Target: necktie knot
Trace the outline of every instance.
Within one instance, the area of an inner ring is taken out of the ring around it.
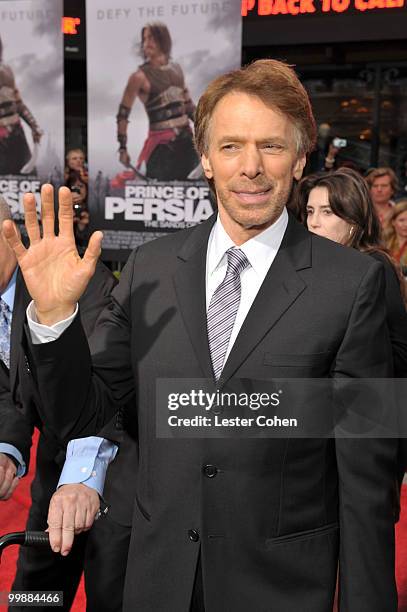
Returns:
[[[230,275],[237,276],[241,274],[241,273],[249,264],[247,257],[243,251],[235,247],[230,247],[227,251],[228,262],[226,276]]]

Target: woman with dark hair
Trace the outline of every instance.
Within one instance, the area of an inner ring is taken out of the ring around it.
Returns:
[[[294,199],[299,218],[312,232],[364,252],[379,252],[384,253],[382,245],[380,224],[374,211],[368,187],[364,179],[356,172],[348,168],[342,168],[330,173],[324,173],[309,175],[298,184]]]
[[[407,317],[405,297],[405,281],[401,277],[390,257],[382,246],[380,225],[374,210],[367,184],[361,175],[349,168],[342,168],[333,172],[310,175],[299,182],[294,195],[294,204],[300,220],[314,233],[368,254],[383,263],[385,272],[385,294],[387,313],[387,322],[392,348],[394,372],[395,377],[407,378]],[[398,477],[400,486],[407,463],[407,446],[402,443],[399,452],[399,472]]]
[[[294,206],[301,221],[314,233],[370,255],[384,264],[386,283],[386,303],[388,311],[388,325],[393,349],[395,373],[399,377],[407,377],[407,322],[405,282],[399,274],[391,258],[383,246],[381,238],[381,228],[373,207],[368,187],[362,176],[348,168],[342,168],[333,172],[310,175],[301,180],[297,186],[294,196]]]

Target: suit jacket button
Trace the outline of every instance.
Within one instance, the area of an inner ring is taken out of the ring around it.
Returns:
[[[208,478],[213,478],[217,475],[218,471],[218,469],[213,465],[208,464],[203,467],[203,471],[204,475]]]
[[[199,534],[196,530],[192,529],[188,530],[188,535],[189,539],[193,542],[198,542],[199,540]]]

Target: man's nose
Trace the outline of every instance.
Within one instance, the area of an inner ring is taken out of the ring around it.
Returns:
[[[259,151],[256,146],[248,146],[242,151],[241,164],[241,172],[249,178],[255,178],[259,174],[263,173],[263,164],[262,157]]]

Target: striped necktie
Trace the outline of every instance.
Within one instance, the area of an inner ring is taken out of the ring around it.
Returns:
[[[207,314],[207,322],[208,338],[213,370],[214,375],[216,380],[218,380],[224,365],[224,361],[239,305],[241,296],[241,283],[240,274],[250,264],[244,252],[234,246],[227,251],[228,262],[226,274],[223,280],[214,292],[210,302]]]
[[[11,326],[12,314],[11,310],[4,300],[0,299],[0,358],[9,369],[10,365],[10,346]]]

